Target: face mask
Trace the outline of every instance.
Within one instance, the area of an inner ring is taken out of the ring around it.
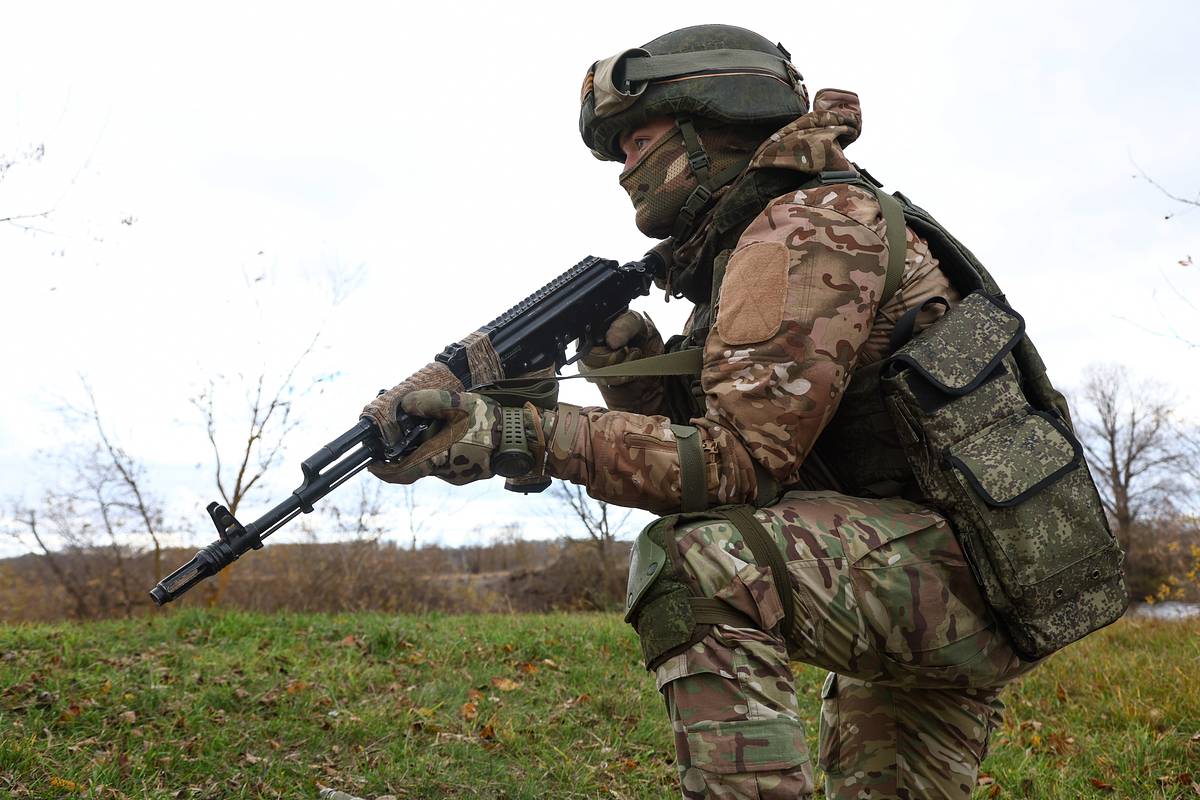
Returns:
[[[620,175],[620,184],[630,196],[635,210],[635,224],[642,233],[652,238],[663,239],[670,235],[676,220],[685,202],[697,185],[697,181],[690,168],[681,133],[677,127],[672,133],[663,137],[644,153],[635,165]]]

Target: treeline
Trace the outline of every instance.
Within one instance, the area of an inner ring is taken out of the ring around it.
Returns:
[[[405,548],[391,542],[368,540],[328,543],[274,543],[245,557],[170,605],[174,607],[218,607],[270,612],[283,610],[332,612],[375,611],[419,613],[437,611],[452,613],[611,609],[621,600],[629,550],[628,543],[612,543],[612,567],[607,576],[598,568],[594,542],[565,540],[551,541],[519,540],[480,546]],[[0,561],[0,623],[139,616],[157,610],[146,592],[157,580],[154,553],[124,552],[118,559],[111,548],[98,547],[23,556]],[[172,565],[188,560],[195,550],[169,547],[160,553],[162,562]]]

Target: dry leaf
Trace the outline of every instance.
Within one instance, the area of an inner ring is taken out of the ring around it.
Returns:
[[[519,671],[525,674],[533,674],[537,673],[539,668],[535,665],[526,661],[518,666]]]
[[[977,785],[981,787],[991,785],[995,782],[992,776],[984,772],[979,772],[977,779]]]
[[[480,731],[479,737],[484,740],[495,740],[495,733],[493,725],[490,723],[486,723]]]
[[[465,702],[460,709],[460,715],[466,720],[473,720],[477,718],[478,714],[477,705],[473,702]]]
[[[482,700],[484,696],[483,692],[477,689],[473,688],[468,690],[467,694],[468,700],[473,701],[477,701]]]
[[[586,693],[581,694],[568,700],[563,705],[563,707],[568,709],[590,701],[590,695]]]
[[[1067,700],[1067,694],[1064,688],[1061,684],[1056,684],[1056,695],[1058,700],[1065,703]]]
[[[1113,785],[1096,778],[1089,778],[1090,783],[1098,790],[1101,791],[1109,792],[1113,790]]]
[[[999,783],[992,785],[991,789],[988,792],[988,798],[994,798],[999,796],[1001,792],[1001,787]]]
[[[522,687],[519,682],[503,677],[496,677],[491,679],[491,684],[502,691],[512,691]]]
[[[136,723],[136,714],[133,710],[129,710],[124,712],[120,716],[121,721],[130,724]]]
[[[74,792],[82,791],[87,787],[74,781],[54,776],[52,776],[49,782],[52,787],[59,788]]]

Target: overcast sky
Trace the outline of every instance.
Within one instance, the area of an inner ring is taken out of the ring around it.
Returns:
[[[148,483],[195,544],[211,538],[201,507],[215,496],[205,429],[188,399],[212,380],[226,406],[221,431],[238,432],[243,376],[282,374],[320,331],[302,375],[340,373],[322,392],[296,400],[303,423],[275,476],[242,512],[247,521],[295,485],[299,460],[353,423],[366,400],[589,253],[628,261],[653,244],[637,233],[615,164],[597,162],[583,148],[577,133],[578,89],[589,63],[683,25],[720,21],[751,28],[787,46],[810,88],[853,89],[863,98],[864,132],[851,157],[934,214],[981,257],[1007,291],[1062,388],[1076,387],[1088,362],[1117,362],[1173,388],[1185,413],[1200,419],[1200,352],[1180,339],[1200,340],[1200,287],[1200,242],[1200,218],[1135,176],[1139,167],[1175,194],[1200,193],[1196,48],[1200,11],[1194,2],[845,3],[580,5],[564,3],[326,4],[6,3],[0,66],[0,154],[18,160],[0,179],[0,216],[51,213],[0,226],[1,297],[0,502],[33,501],[56,477],[36,455],[88,433],[63,423],[56,407],[84,404],[81,377],[90,383],[112,435],[148,469]],[[514,519],[547,536],[546,499],[509,497],[496,482],[453,492],[473,501],[425,534],[455,544]],[[687,308],[656,296],[639,302],[667,330],[676,331]],[[577,403],[599,399],[576,381],[564,394]],[[421,486],[427,505],[446,502],[442,486]]]

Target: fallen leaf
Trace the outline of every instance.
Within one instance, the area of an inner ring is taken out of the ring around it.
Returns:
[[[86,788],[77,782],[54,776],[52,776],[49,782],[52,787],[64,789],[75,792],[82,791]]]
[[[502,691],[512,691],[522,687],[519,682],[503,677],[496,677],[491,679],[491,684]]]
[[[977,785],[981,787],[992,785],[995,781],[992,776],[984,772],[979,772],[977,779]]]
[[[538,672],[539,667],[529,662],[525,662],[518,667],[519,671],[525,674],[534,674]]]
[[[992,785],[991,789],[988,792],[988,798],[994,798],[999,796],[1001,792],[1001,787],[999,783]]]
[[[568,700],[563,704],[563,708],[572,708],[589,701],[590,699],[590,695],[586,693],[581,694]]]
[[[127,710],[120,715],[121,721],[130,724],[136,723],[136,713],[132,710]]]
[[[293,679],[288,682],[285,689],[288,694],[294,694],[311,688],[311,684],[298,679]]]
[[[479,737],[484,740],[495,740],[495,733],[493,724],[489,723],[484,725],[479,734]]]
[[[239,699],[245,699],[249,697],[250,693],[241,687],[237,687],[234,692],[235,697]]]
[[[261,762],[265,759],[254,755],[248,752],[247,752],[242,755],[247,764],[256,764]]]
[[[1067,694],[1064,688],[1061,684],[1056,684],[1056,693],[1057,699],[1061,702],[1067,702]]]
[[[635,759],[631,758],[626,758],[621,762],[622,767],[627,771],[633,771],[638,767],[638,763]]]
[[[483,692],[477,689],[472,688],[468,690],[467,694],[468,700],[473,701],[477,701],[482,700],[484,696]]]
[[[1105,782],[1097,778],[1089,778],[1090,783],[1098,790],[1101,791],[1109,792],[1113,790],[1113,785]]]
[[[557,669],[559,664],[548,658],[544,658],[541,663],[545,666],[552,669]]]
[[[466,720],[473,720],[477,718],[478,714],[477,705],[473,702],[465,702],[460,709],[460,715]]]

